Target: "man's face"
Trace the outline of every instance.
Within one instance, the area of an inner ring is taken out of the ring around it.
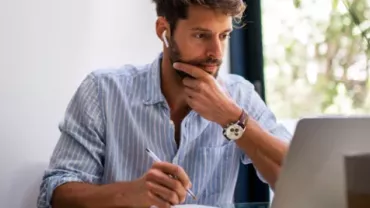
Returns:
[[[197,66],[215,77],[217,77],[222,61],[225,47],[230,33],[232,29],[232,18],[219,11],[217,11],[198,6],[190,6],[188,12],[188,18],[184,20],[178,20],[176,28],[169,41],[170,46],[169,51],[171,63],[177,62],[181,62]],[[183,72],[174,69],[181,78],[188,77],[190,76]]]

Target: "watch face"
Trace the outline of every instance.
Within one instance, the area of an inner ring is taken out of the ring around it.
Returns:
[[[239,139],[242,135],[244,131],[242,127],[236,124],[234,124],[232,125],[227,128],[225,133],[226,137],[230,139],[231,140],[235,140]]]

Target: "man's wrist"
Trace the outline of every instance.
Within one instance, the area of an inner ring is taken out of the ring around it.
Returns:
[[[243,111],[242,108],[235,104],[233,104],[229,111],[228,111],[224,117],[223,122],[222,120],[219,124],[224,128],[226,128],[230,123],[234,123],[238,121]]]
[[[248,142],[246,143],[253,142],[260,140],[263,135],[264,131],[263,130],[259,125],[257,121],[250,117],[249,117],[245,127],[245,131],[241,138],[240,137],[239,142],[244,142],[242,143]],[[249,133],[246,133],[247,132]]]

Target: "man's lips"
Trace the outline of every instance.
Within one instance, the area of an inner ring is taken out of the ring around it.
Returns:
[[[202,67],[206,72],[211,73],[211,74],[216,72],[219,67],[219,65],[202,65]]]

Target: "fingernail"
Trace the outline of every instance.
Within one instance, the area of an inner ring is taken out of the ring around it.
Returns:
[[[179,67],[178,66],[178,63],[174,63],[173,66],[175,68]]]

